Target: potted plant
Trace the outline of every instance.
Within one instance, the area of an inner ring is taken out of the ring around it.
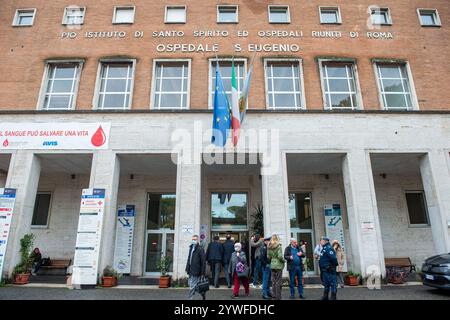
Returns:
[[[358,286],[359,284],[360,275],[351,271],[349,271],[346,275],[345,280],[345,284],[349,286]]]
[[[102,286],[105,287],[112,287],[116,286],[118,281],[119,275],[117,271],[113,268],[110,266],[106,266],[103,271],[102,282]]]
[[[34,243],[34,235],[30,233],[31,234],[25,234],[20,241],[20,253],[21,259],[19,263],[15,267],[13,272],[14,276],[14,284],[19,284],[21,285],[29,283],[29,278],[30,278],[33,265],[33,259],[30,254]]]
[[[169,288],[170,286],[171,279],[170,275],[167,274],[169,271],[170,266],[172,262],[172,258],[170,256],[166,256],[162,253],[161,256],[157,264],[157,266],[160,272],[159,284],[159,288]]]

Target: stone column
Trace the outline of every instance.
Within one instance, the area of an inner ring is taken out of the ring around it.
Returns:
[[[261,171],[262,177],[262,193],[264,216],[264,234],[268,236],[275,234],[280,235],[283,245],[283,249],[289,244],[290,234],[289,203],[288,176],[287,172],[286,155],[283,151],[279,156],[279,161],[273,158],[270,159],[270,167],[263,166]],[[262,164],[269,164],[265,154],[262,154],[263,159]]]
[[[102,273],[103,269],[108,265],[112,266],[114,261],[115,238],[116,228],[116,222],[117,200],[120,176],[120,160],[114,151],[102,150],[94,153],[90,178],[89,188],[106,189],[105,202],[101,240],[100,256],[99,261],[99,267],[98,272]]]
[[[443,152],[433,151],[421,157],[420,162],[420,169],[425,193],[429,216],[436,253],[439,254],[450,252],[449,231],[448,221],[450,221],[450,176],[448,164],[445,158],[450,156],[447,152]]]
[[[370,274],[374,271],[378,270],[383,277],[385,273],[384,254],[377,205],[370,155],[363,150],[357,150],[347,154],[343,160],[343,177],[345,192],[349,225],[351,246],[353,252],[355,271],[361,273],[363,277]]]
[[[13,269],[20,259],[20,240],[23,236],[31,231],[31,226],[35,202],[41,170],[41,163],[39,158],[32,152],[24,150],[20,150],[12,155],[5,188],[13,188],[17,189],[16,199],[7,247],[3,271],[8,273],[8,276],[12,276]]]
[[[201,164],[187,164],[182,161],[178,161],[177,170],[176,202],[175,223],[175,227],[173,271],[173,278],[178,279],[186,277],[185,269],[188,256],[191,239],[194,234],[200,235],[201,199],[202,178],[201,171]],[[192,228],[192,233],[183,232],[182,226]]]

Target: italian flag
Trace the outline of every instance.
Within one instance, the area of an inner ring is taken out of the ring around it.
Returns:
[[[239,101],[238,88],[235,69],[234,63],[234,59],[232,62],[232,82],[231,80],[232,88],[232,102],[231,106],[232,112],[232,120],[233,138],[233,142],[234,146],[236,146],[238,142],[239,138],[240,124],[240,114]]]

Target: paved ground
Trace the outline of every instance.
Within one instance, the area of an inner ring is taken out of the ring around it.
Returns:
[[[112,289],[70,290],[66,288],[53,288],[5,286],[0,287],[0,300],[107,300],[185,300],[187,295],[187,289],[124,289],[116,288]],[[360,287],[339,289],[338,296],[339,300],[450,300],[450,292],[445,292],[419,285],[412,286],[383,286],[381,290],[370,290]],[[211,289],[208,293],[207,300],[230,300],[231,289]],[[321,297],[322,290],[318,288],[304,290],[307,300],[317,300]],[[259,300],[261,295],[261,291],[256,289],[251,291],[250,297],[246,298],[242,297],[241,300]],[[288,300],[289,288],[283,288],[283,298]]]

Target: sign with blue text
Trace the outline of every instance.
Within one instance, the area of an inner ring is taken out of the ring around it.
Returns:
[[[131,274],[131,266],[133,243],[134,232],[135,218],[136,215],[135,210],[135,205],[126,205],[118,208],[118,211],[116,225],[116,239],[115,244],[114,263],[114,267],[119,273],[124,274]]]
[[[103,220],[105,201],[105,189],[84,189],[82,193],[75,251],[72,279],[73,286],[86,285],[97,285],[97,280],[98,268]]]
[[[0,188],[0,283],[2,279],[4,261],[6,252],[7,245],[11,224],[14,207],[16,198],[16,189]]]
[[[338,240],[341,246],[343,254],[343,261],[342,272],[347,272],[347,266],[345,245],[345,241],[343,225],[342,214],[341,208],[340,204],[335,204],[331,205],[325,205],[324,212],[325,210],[325,216],[326,234],[329,238],[331,242],[334,240]]]

